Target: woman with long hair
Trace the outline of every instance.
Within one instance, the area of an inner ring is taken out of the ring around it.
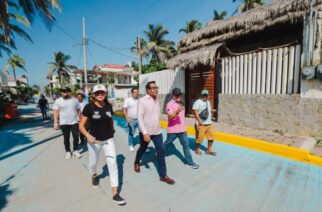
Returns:
[[[99,185],[99,177],[97,174],[97,166],[100,149],[103,149],[105,156],[110,178],[112,190],[113,197],[113,201],[120,205],[126,204],[125,200],[119,195],[118,190],[119,183],[118,180],[118,169],[116,157],[116,153],[114,141],[114,125],[112,117],[113,114],[112,105],[108,103],[107,98],[107,91],[105,85],[95,85],[93,89],[92,98],[91,102],[85,106],[82,113],[82,117],[79,126],[80,132],[86,137],[88,142],[89,160],[89,171],[92,176],[92,186],[96,189]]]

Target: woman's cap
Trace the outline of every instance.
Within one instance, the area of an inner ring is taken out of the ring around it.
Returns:
[[[107,90],[105,86],[100,84],[96,85],[93,87],[93,93],[97,92],[98,91],[102,91],[106,92]]]

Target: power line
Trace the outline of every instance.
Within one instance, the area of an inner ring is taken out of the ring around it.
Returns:
[[[198,6],[208,0],[202,0],[194,4],[179,12],[178,12],[171,16],[160,21],[160,23],[167,22],[167,21],[172,19],[178,16],[183,14],[191,9],[196,8],[194,7]]]
[[[121,55],[121,56],[129,58],[133,60],[135,60],[137,59],[133,57],[120,52],[104,45],[94,40],[90,39],[88,39],[88,40],[101,47],[116,54]]]
[[[131,47],[116,47],[110,46],[109,48],[117,50],[123,51],[127,50],[125,51],[131,50]]]
[[[89,42],[89,40],[93,42],[95,44],[116,54],[132,59],[136,59],[133,57],[118,51],[126,50],[127,51],[131,49],[130,47],[109,47],[102,44],[91,39],[87,39]],[[56,23],[53,24],[64,34],[68,37],[78,42],[81,41],[78,39],[74,36],[69,33],[61,27]],[[90,52],[92,59],[94,59],[95,60],[92,54]],[[79,61],[78,62],[79,64]]]
[[[55,22],[54,21],[54,25],[63,33],[70,38],[78,42],[82,39],[79,39],[67,32]]]
[[[93,56],[93,55],[88,45],[87,48],[87,49],[91,58],[93,61],[94,65],[98,64],[97,63],[94,57]]]
[[[77,61],[77,67],[79,67],[80,60],[82,51],[82,48],[80,48],[80,50]]]

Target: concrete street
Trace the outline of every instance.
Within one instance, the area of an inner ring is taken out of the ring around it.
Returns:
[[[117,157],[121,184],[121,196],[126,199],[128,205],[121,207],[116,205],[112,200],[108,173],[103,152],[101,152],[98,172],[101,177],[100,189],[92,189],[91,184],[91,177],[87,171],[88,153],[84,150],[82,159],[73,158],[66,161],[61,132],[53,130],[51,120],[43,121],[34,104],[20,108],[22,116],[17,120],[7,123],[0,128],[0,211],[131,211],[247,211],[298,211],[317,212],[322,211],[322,168],[315,166],[286,159],[267,154],[217,142],[214,148],[219,156],[215,157],[204,155],[198,156],[193,153],[193,157],[201,169],[195,170],[185,167],[182,149],[179,142],[175,140],[175,146],[168,153],[167,160],[168,175],[176,180],[176,184],[172,186],[160,182],[158,178],[155,153],[152,143],[149,147],[151,152],[145,154],[140,174],[133,172],[133,164],[135,153],[129,151],[127,145],[127,131],[125,121],[115,116]],[[190,138],[191,149],[195,139]]]

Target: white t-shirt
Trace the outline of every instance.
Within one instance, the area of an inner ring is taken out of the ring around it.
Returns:
[[[123,108],[126,108],[127,109],[127,113],[128,117],[135,119],[137,119],[138,115],[138,99],[136,99],[132,97],[129,98],[124,101]]]
[[[88,103],[85,99],[83,101],[79,103],[80,105],[80,111],[82,112],[84,108]]]
[[[78,115],[77,110],[81,108],[81,107],[78,100],[77,99],[72,97],[73,98],[66,99],[60,98],[56,100],[53,106],[53,110],[59,110],[59,125],[72,125],[77,123],[78,121]]]
[[[202,120],[203,122],[203,124],[208,125],[212,124],[211,113],[211,106],[209,101],[204,101],[200,99],[199,99],[193,104],[193,108],[191,109],[197,110],[198,114],[200,114],[203,110],[207,108],[207,103],[208,105],[208,110],[209,114],[207,119],[206,120]],[[196,121],[196,124],[198,124],[198,121]]]

